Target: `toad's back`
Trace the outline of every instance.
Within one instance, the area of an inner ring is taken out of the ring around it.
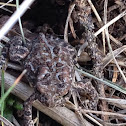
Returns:
[[[71,86],[73,73],[74,73],[73,68],[73,56],[75,52],[74,48],[68,43],[66,43],[62,40],[58,38],[55,38],[49,35],[45,36],[44,34],[40,34],[38,40],[33,42],[33,46],[30,53],[24,62],[24,67],[28,69],[28,73],[27,74],[30,78],[30,79],[34,80],[34,83],[36,83],[37,89],[41,94],[48,95],[49,97],[53,97],[63,96],[67,94]]]

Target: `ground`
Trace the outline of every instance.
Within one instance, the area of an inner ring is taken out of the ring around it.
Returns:
[[[66,105],[69,109],[78,114],[81,118],[82,123],[84,120],[83,115],[87,117],[85,113],[87,113],[98,122],[96,123],[91,118],[87,121],[94,125],[98,125],[98,123],[106,125],[125,125],[126,121],[124,117],[126,116],[124,109],[126,108],[124,103],[118,102],[118,100],[125,100],[126,95],[125,86],[126,81],[125,76],[125,55],[126,27],[126,15],[114,22],[109,26],[107,34],[107,29],[101,33],[97,32],[100,28],[123,12],[126,13],[126,4],[125,0],[109,0],[107,4],[107,0],[97,0],[99,1],[93,0],[74,0],[36,0],[27,11],[21,18],[25,37],[31,41],[38,37],[39,33],[47,34],[58,37],[60,39],[70,43],[77,53],[73,60],[74,65],[75,65],[78,72],[75,76],[76,76],[75,81],[82,81],[86,85],[86,89],[82,83],[81,89],[77,84],[73,86],[79,90],[74,92],[70,98],[70,101],[73,106],[69,107]],[[20,76],[21,71],[20,64],[9,59],[8,66],[6,72],[16,77]],[[15,10],[15,7],[5,6],[9,10],[13,12],[11,13],[2,9],[0,11],[1,14],[0,19],[0,28],[7,21]],[[56,122],[49,117],[45,115],[40,112],[40,119],[39,125],[50,126],[57,125],[61,125],[57,122]],[[17,23],[8,33],[6,36],[11,40],[15,36],[20,35],[20,29]],[[15,118],[19,111],[13,107],[13,112],[12,114]],[[33,108],[33,119],[36,118],[36,108]],[[28,80],[24,77],[22,80],[22,82],[28,83]],[[17,121],[21,123],[22,122],[22,118],[18,116]],[[2,40],[1,43],[5,44],[6,42]],[[3,2],[7,2],[6,0],[2,0]],[[95,14],[99,14],[99,17]],[[15,1],[11,3],[14,4]],[[115,58],[113,61],[113,56]],[[84,74],[81,72],[84,71]],[[86,84],[89,83],[89,85]]]

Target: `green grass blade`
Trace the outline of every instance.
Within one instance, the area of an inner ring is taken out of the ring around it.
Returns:
[[[5,81],[4,83],[4,66],[3,65],[2,70],[1,79],[2,77],[1,82],[1,99],[3,97],[4,93],[5,86],[4,85]],[[4,106],[4,101],[1,105],[1,116],[3,116]]]
[[[5,84],[4,77],[4,72],[5,74],[4,68],[4,64],[2,67],[1,81],[1,99],[4,95]],[[1,104],[1,115],[3,118],[4,110],[4,106],[5,102],[3,101]],[[4,123],[2,121],[2,126],[4,126]]]
[[[6,98],[10,93],[16,85],[12,85],[6,92],[2,97],[0,100],[0,104],[2,104]]]
[[[77,68],[75,68],[77,71],[82,73],[89,77],[97,80],[107,85],[108,86],[109,86],[115,89],[116,90],[117,90],[125,94],[126,94],[126,89],[118,85],[117,84],[110,81],[106,79],[105,80],[98,78],[95,76],[89,73],[84,71]]]
[[[22,36],[24,44],[26,44],[26,42],[23,30],[21,20],[21,18],[18,19],[20,29]],[[19,6],[19,0],[16,0],[16,7],[18,10]]]
[[[20,75],[15,81],[11,87],[7,90],[0,100],[0,105],[1,105],[10,93],[18,83],[27,71],[26,69],[24,70],[23,71]]]

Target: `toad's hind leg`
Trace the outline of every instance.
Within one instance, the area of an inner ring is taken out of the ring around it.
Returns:
[[[22,126],[34,126],[34,123],[32,119],[32,104],[36,99],[36,93],[34,93],[25,101],[24,105],[24,109],[23,112],[24,116],[23,114],[24,121]]]
[[[77,82],[76,86],[75,87],[76,91],[78,92],[78,96],[80,101],[82,105],[83,106],[84,106],[88,109],[97,110],[98,100],[99,97],[97,92],[95,88],[93,86],[90,80],[86,79],[88,80],[85,79],[85,82]]]

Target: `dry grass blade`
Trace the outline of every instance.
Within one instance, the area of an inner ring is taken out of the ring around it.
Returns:
[[[101,19],[98,13],[91,0],[87,0],[93,11],[97,18],[98,22],[102,25],[103,24]]]
[[[122,114],[109,112],[101,111],[96,111],[90,110],[82,109],[83,112],[88,113],[93,113],[103,115],[107,115],[117,117],[126,118],[126,115]]]
[[[125,61],[119,60],[117,60],[118,64],[123,67],[126,67]],[[112,64],[114,64],[114,61],[111,61]]]
[[[26,44],[26,42],[23,29],[22,25],[21,18],[19,17],[18,21],[21,33],[23,40],[24,44]],[[16,0],[16,8],[18,11],[19,5],[19,0]]]
[[[5,6],[17,7],[16,6],[15,4],[8,4],[14,0],[10,0],[6,3],[2,2],[0,2],[1,7],[0,5],[0,8],[3,8]]]
[[[3,123],[7,126],[14,126],[12,123],[5,118],[0,115],[0,121],[5,122]]]
[[[4,36],[3,36],[2,40],[6,42],[9,42],[10,39],[8,37]]]
[[[10,68],[14,70],[22,71],[22,67],[19,65],[14,63],[10,63],[9,61],[8,66],[8,68]]]
[[[116,17],[110,21],[96,32],[95,34],[94,32],[94,36],[97,36],[98,35],[104,30],[114,23],[121,18],[126,15],[126,10],[124,11]]]
[[[120,72],[120,73],[122,76],[126,84],[126,78],[119,65],[115,57],[111,46],[109,37],[108,30],[104,30],[106,31],[106,35],[109,48],[112,55],[112,59],[113,59],[117,67]]]
[[[109,123],[105,123],[106,126],[126,126],[126,123],[113,124]]]
[[[123,45],[122,44],[119,40],[115,39],[112,35],[109,34],[110,39],[119,47]]]
[[[99,97],[100,99],[105,100],[108,102],[116,103],[119,104],[126,105],[126,100],[124,99],[119,99],[109,98],[105,98]]]
[[[119,108],[123,109],[123,112],[125,108],[126,110],[126,103],[125,105],[126,100],[122,99],[118,99],[110,98],[105,98],[101,97],[98,99],[104,100],[110,104],[118,107]]]
[[[95,119],[91,116],[82,111],[82,112],[84,115],[85,116],[93,122],[99,126],[104,126]]]
[[[117,67],[115,65],[113,71],[114,71],[112,81],[114,84],[117,80],[118,76]]]
[[[10,30],[17,21],[19,18],[20,17],[22,16],[27,9],[34,1],[35,0],[27,0],[23,1],[23,2],[20,7],[11,17],[6,23],[0,30],[0,41],[4,35]]]
[[[13,11],[10,10],[4,7],[1,8],[1,9],[6,11],[12,14],[13,14]]]
[[[104,59],[103,60],[103,66],[104,68],[113,60],[112,55],[112,53],[108,53]],[[118,56],[119,54],[126,50],[126,45],[123,46],[113,51],[114,57]]]
[[[64,32],[64,41],[68,42],[68,23],[70,19],[71,14],[75,6],[74,2],[70,7],[68,15],[66,21]]]

